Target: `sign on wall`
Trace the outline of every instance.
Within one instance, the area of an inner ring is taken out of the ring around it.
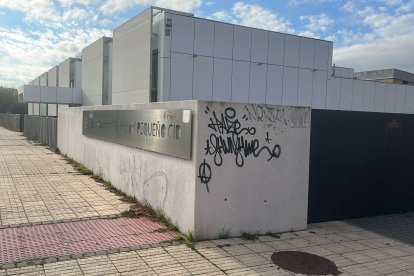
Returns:
[[[146,110],[103,110],[83,111],[83,135],[92,138],[143,149],[173,156],[185,159],[191,159],[191,142],[192,136],[191,119],[191,110],[175,109],[150,109]]]

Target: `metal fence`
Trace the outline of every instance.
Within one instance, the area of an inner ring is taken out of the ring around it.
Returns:
[[[12,130],[22,132],[24,128],[24,118],[23,120],[24,115],[22,114],[10,114],[0,113],[0,125]]]
[[[57,149],[57,117],[29,116],[24,116],[24,134],[31,139],[36,140],[43,144],[44,144],[53,149]]]

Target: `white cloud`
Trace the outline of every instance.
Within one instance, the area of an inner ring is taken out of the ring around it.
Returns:
[[[414,13],[410,13],[411,9],[406,8],[406,12],[401,10],[399,5],[400,1],[381,1],[389,5],[394,5],[394,8],[385,10],[371,6],[360,7],[358,12],[352,15],[354,19],[364,28],[359,31],[353,31],[349,29],[342,29],[336,34],[340,36],[341,41],[338,47],[334,47],[334,59],[336,63],[344,66],[355,67],[356,71],[389,68],[395,67],[404,70],[414,72],[414,64],[411,56],[411,52],[414,47],[414,17]]]
[[[100,6],[100,10],[105,14],[109,15],[117,12],[124,11],[132,7],[136,6],[145,5],[149,5],[151,1],[147,0],[107,0]]]
[[[299,36],[302,36],[312,38],[320,38],[318,34],[315,33],[308,30],[307,31],[303,31],[298,33]]]
[[[212,19],[220,21],[229,22],[233,20],[232,16],[225,11],[220,11],[213,13],[211,16]]]
[[[378,1],[387,5],[392,6],[400,5],[403,2],[400,0],[380,0]]]
[[[97,0],[58,0],[61,6],[65,7],[69,7],[73,5],[74,4],[79,4],[84,5],[86,6],[91,5],[97,2]]]
[[[290,26],[290,22],[272,11],[261,6],[256,4],[249,4],[242,2],[238,2],[233,5],[231,11],[236,23],[247,26],[270,30],[274,31],[287,32],[293,32],[293,30]]]
[[[153,5],[158,6],[164,8],[172,9],[185,12],[192,12],[199,8],[202,4],[202,0],[107,0],[101,5],[100,9],[103,13],[109,15],[117,12],[121,12],[133,7],[138,6],[146,6]]]
[[[83,20],[89,17],[90,15],[88,11],[84,9],[76,8],[72,8],[74,9],[69,9],[64,12],[63,15],[63,20],[67,22],[67,21],[76,20]]]
[[[56,10],[54,5],[52,1],[46,0],[0,0],[0,8],[6,8],[11,10],[18,11],[25,13],[27,19],[31,21],[42,20],[57,20],[58,18]]]
[[[403,13],[410,12],[414,10],[414,0],[411,0],[411,1],[404,3],[403,3],[396,8],[396,12],[399,13]]]
[[[357,9],[356,5],[354,1],[347,1],[340,9],[344,11],[352,13],[357,11]]]
[[[381,69],[396,67],[396,68],[409,71],[414,73],[414,64],[410,55],[410,49],[414,49],[414,36],[411,32],[411,34],[399,37],[392,37],[379,39],[369,43],[364,43],[356,44],[351,46],[334,49],[334,62],[339,65],[348,67],[352,67],[359,71]]]
[[[308,4],[313,4],[313,5],[317,4],[318,5],[327,3],[336,2],[336,0],[289,0],[288,3],[288,5],[292,6]]]
[[[326,32],[330,26],[334,23],[334,20],[327,16],[327,15],[323,13],[318,15],[301,16],[300,19],[302,20],[306,20],[309,22],[306,26],[306,30],[313,32]]]
[[[207,4],[205,5],[209,6],[209,7],[214,5],[216,3],[212,1],[209,1],[205,3]]]
[[[172,9],[185,12],[192,12],[198,9],[202,4],[202,0],[158,0],[153,4],[160,7]]]
[[[329,41],[333,41],[334,43],[337,39],[337,36],[333,35],[329,35],[325,37],[322,39]]]
[[[23,31],[18,28],[10,29],[4,28],[0,28],[0,56],[2,56],[0,64],[0,77],[1,75],[0,83],[6,83],[18,86],[29,81],[66,58],[78,54],[83,48],[99,38],[103,36],[108,36],[112,33],[108,30],[102,30],[94,28],[82,29],[69,29],[62,31],[49,29],[42,32],[33,32]]]

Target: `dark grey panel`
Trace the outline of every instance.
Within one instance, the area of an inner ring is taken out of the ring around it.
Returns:
[[[414,176],[413,172],[414,164],[414,115],[402,114],[324,110],[313,109],[311,121],[310,165],[309,186],[308,217],[309,222],[325,221],[414,211]]]
[[[147,110],[105,110],[83,111],[83,135],[92,138],[148,150],[186,159],[191,159],[191,148],[192,130],[191,125],[192,121],[191,114],[191,110],[187,110],[177,109],[173,110],[167,109],[151,109]]]

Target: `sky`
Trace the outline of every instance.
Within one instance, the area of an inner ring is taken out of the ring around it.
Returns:
[[[28,82],[70,56],[80,57],[82,49],[102,36],[112,36],[112,30],[150,5],[194,13],[198,17],[208,18],[220,21],[309,37],[334,41],[333,61],[337,66],[352,67],[357,71],[396,68],[414,73],[414,0],[253,0],[249,1],[187,0],[0,0],[0,86],[18,87]]]

